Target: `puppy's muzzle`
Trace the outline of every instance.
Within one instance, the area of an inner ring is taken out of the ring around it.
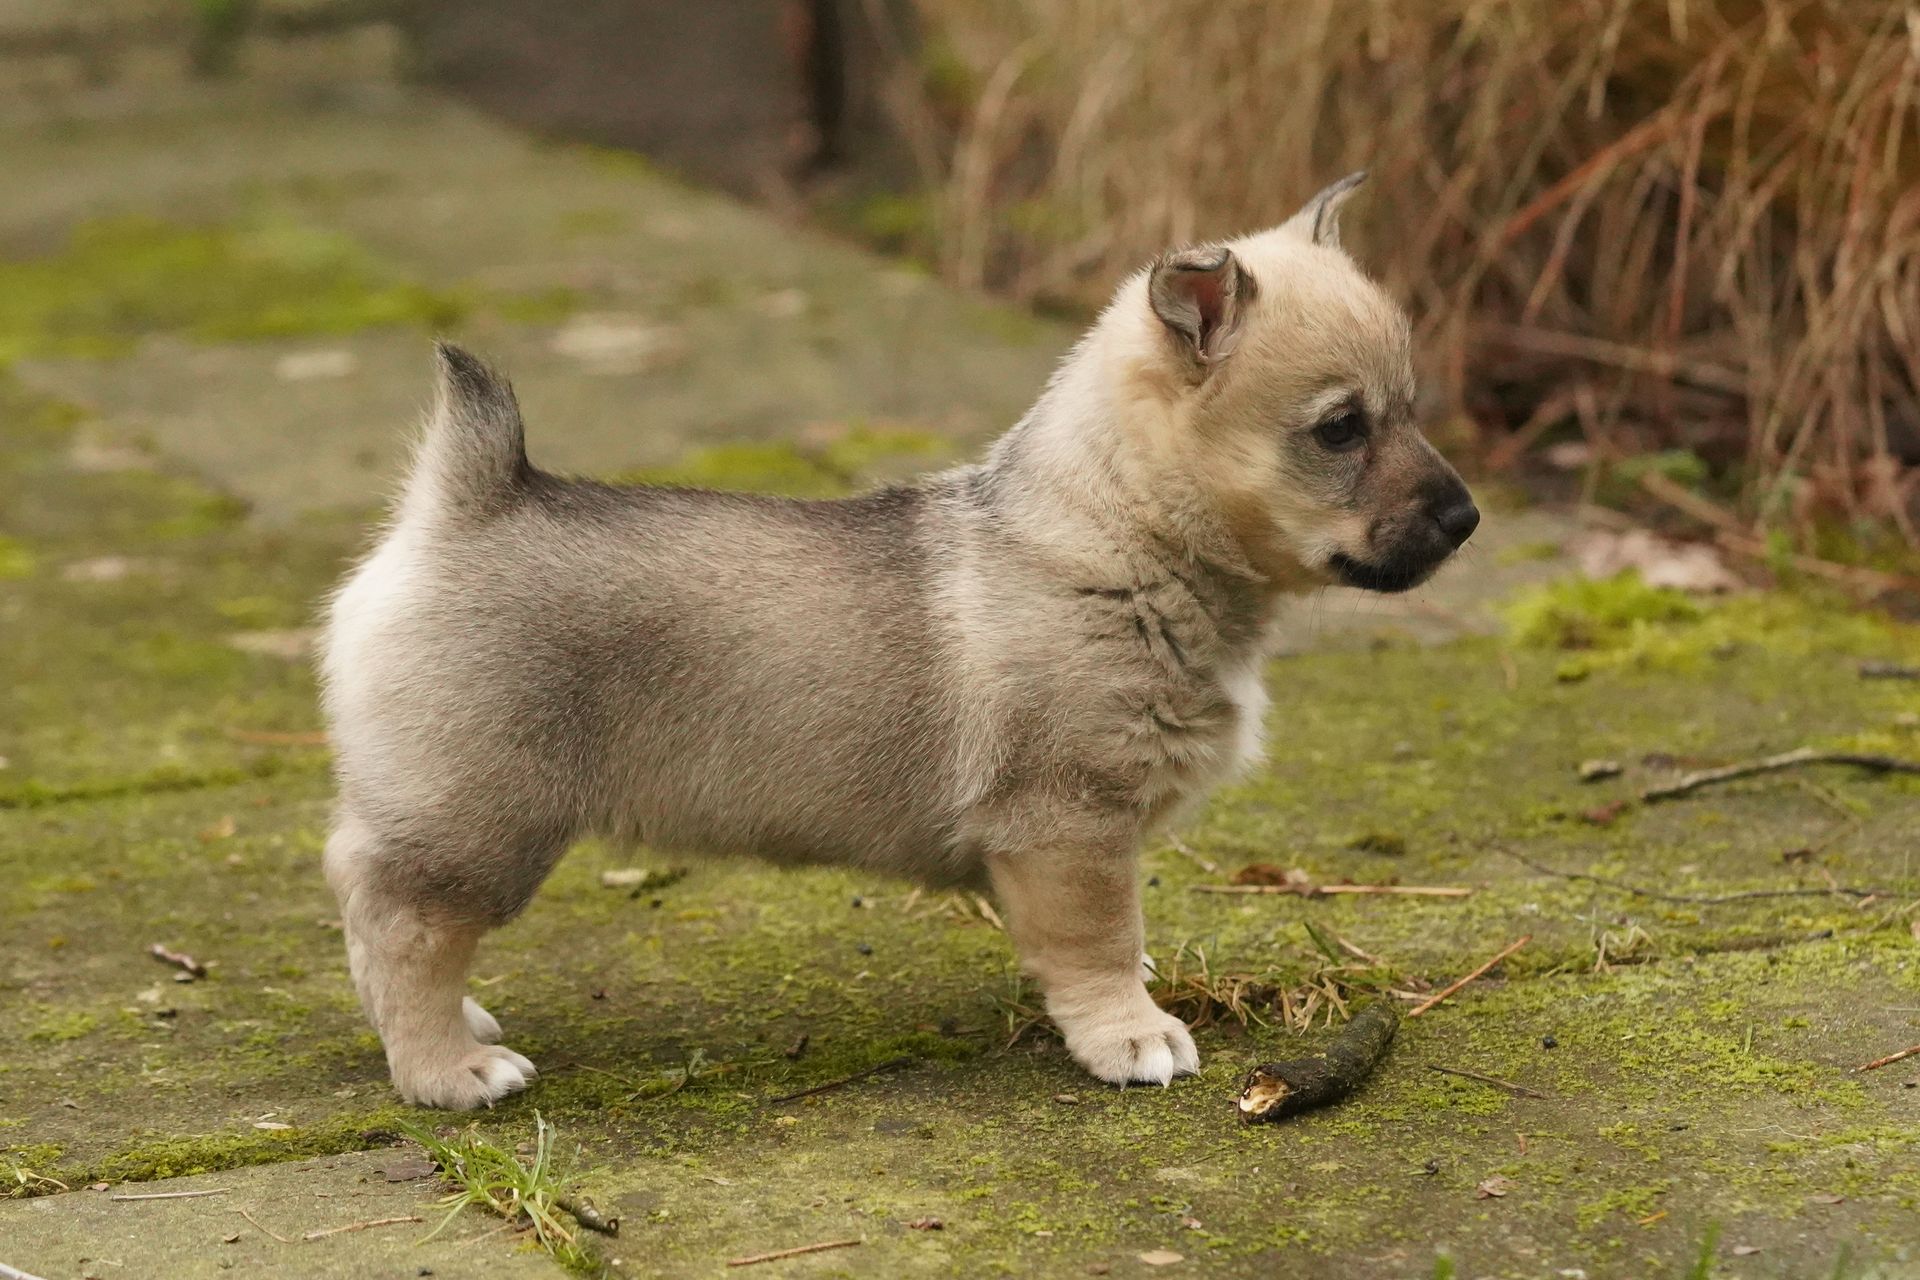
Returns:
[[[1344,585],[1389,594],[1408,590],[1426,580],[1475,532],[1481,515],[1464,483],[1451,472],[1429,485],[1415,509],[1398,519],[1379,522],[1370,530],[1369,545],[1377,550],[1365,559],[1338,552],[1329,559],[1329,570]]]

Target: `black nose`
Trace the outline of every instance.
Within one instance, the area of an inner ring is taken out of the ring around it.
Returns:
[[[1434,512],[1434,519],[1440,529],[1456,548],[1464,544],[1476,529],[1480,520],[1480,512],[1470,499],[1463,497],[1457,501],[1442,507]]]

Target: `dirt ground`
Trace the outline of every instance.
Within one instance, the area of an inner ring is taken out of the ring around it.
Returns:
[[[1358,985],[1438,988],[1525,934],[1532,940],[1497,971],[1405,1027],[1382,1069],[1347,1103],[1276,1127],[1238,1125],[1231,1100],[1249,1066],[1326,1043],[1324,1017],[1305,1033],[1191,1000],[1206,1069],[1166,1090],[1097,1087],[1032,1018],[1005,939],[977,902],[848,875],[712,861],[640,890],[602,887],[603,871],[670,864],[645,850],[577,849],[526,917],[485,944],[475,983],[541,1081],[471,1124],[509,1150],[555,1124],[565,1167],[625,1224],[601,1254],[623,1275],[717,1276],[728,1259],[830,1240],[859,1244],[756,1266],[752,1276],[1083,1275],[1586,1277],[1920,1276],[1920,1057],[1862,1074],[1850,1069],[1920,1040],[1920,782],[1838,769],[1785,772],[1650,806],[1632,799],[1666,771],[1814,745],[1920,756],[1920,682],[1861,678],[1862,660],[1920,661],[1920,633],[1810,597],[1770,594],[1696,606],[1628,585],[1570,581],[1570,520],[1493,493],[1475,550],[1430,588],[1392,603],[1332,592],[1303,602],[1275,664],[1269,760],[1147,861],[1149,937],[1170,989],[1225,991],[1234,976],[1299,990],[1339,963]],[[318,857],[330,792],[307,655],[316,603],[365,542],[427,383],[427,335],[453,331],[513,371],[539,461],[564,470],[831,494],[963,456],[1021,413],[1072,335],[609,154],[524,137],[382,79],[309,81],[293,66],[216,89],[164,86],[7,103],[0,131],[0,871],[0,1216],[0,1261],[44,1277],[560,1274],[529,1238],[468,1209],[424,1245],[444,1211],[398,1128],[470,1123],[399,1107],[352,997]],[[1300,869],[1317,882],[1459,887],[1463,897],[1196,893],[1252,862]],[[157,941],[210,965],[190,984],[146,952]],[[1582,783],[1581,762],[1604,757],[1624,773]],[[160,1201],[112,1198],[180,1189],[220,1193]]]

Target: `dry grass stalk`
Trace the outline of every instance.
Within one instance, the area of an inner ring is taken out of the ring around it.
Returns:
[[[1119,0],[916,0],[929,40],[922,93],[904,113],[937,193],[931,252],[961,282],[1086,306],[1165,243],[1232,234],[1272,223],[1333,175],[1368,167],[1374,187],[1348,237],[1414,310],[1452,413],[1490,442],[1512,433],[1585,432],[1603,459],[1657,448],[1690,447],[1738,480],[1738,516],[1746,530],[1783,528],[1812,553],[1823,525],[1841,519],[1920,548],[1920,30],[1914,10],[1873,0],[1749,0],[1637,4],[1630,0],[1446,0],[1424,5],[1355,5],[1336,0],[1173,0],[1150,6]]]

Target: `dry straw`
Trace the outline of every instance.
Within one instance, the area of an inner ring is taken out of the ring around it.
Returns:
[[[928,245],[950,277],[1035,300],[1090,304],[1159,246],[1266,226],[1333,175],[1365,167],[1374,179],[1348,239],[1413,308],[1447,414],[1490,444],[1523,427],[1537,436],[1582,432],[1602,459],[1673,447],[1692,449],[1737,483],[1741,519],[1814,548],[1821,525],[1844,520],[1895,547],[1920,548],[1920,197],[1920,11],[1878,0],[1430,0],[917,0],[926,51],[896,96],[936,199]]]

